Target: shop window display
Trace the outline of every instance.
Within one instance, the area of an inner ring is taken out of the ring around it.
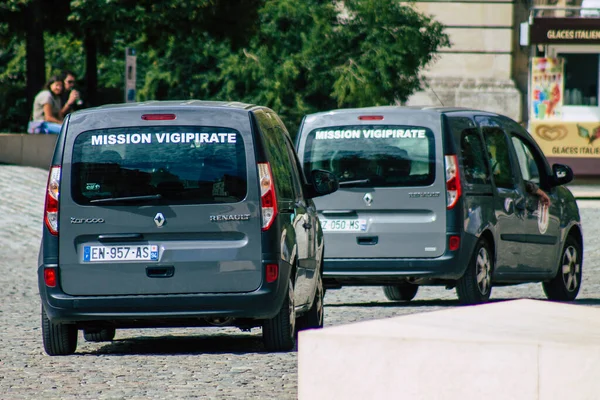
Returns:
[[[599,59],[599,54],[584,54],[564,53],[557,56],[564,58],[565,62],[564,102],[565,106],[598,106]]]

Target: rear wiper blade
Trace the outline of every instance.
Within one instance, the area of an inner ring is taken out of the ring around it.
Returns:
[[[163,195],[157,194],[152,195],[132,196],[126,197],[122,197],[108,198],[91,200],[90,203],[103,203],[124,202],[134,202],[139,201],[141,202],[161,199]]]
[[[355,180],[339,182],[339,187],[348,186],[361,185],[370,183],[372,181],[369,179],[363,179],[359,180]]]

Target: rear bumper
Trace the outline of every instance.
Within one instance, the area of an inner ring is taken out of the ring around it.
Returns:
[[[287,284],[291,269],[287,263],[280,263],[279,277],[275,283],[264,283],[255,291],[246,293],[151,295],[103,296],[73,296],[65,294],[59,287],[49,288],[44,284],[43,273],[45,267],[56,267],[56,265],[43,265],[38,268],[38,281],[41,300],[48,316],[52,321],[65,323],[108,322],[120,326],[145,326],[168,325],[170,320],[177,326],[186,326],[186,321],[189,321],[189,326],[197,325],[194,320],[208,318],[266,319],[274,317],[279,311],[287,292]]]
[[[456,251],[446,251],[441,257],[432,258],[325,258],[323,278],[326,284],[330,286],[337,285],[384,285],[412,278],[429,280],[450,281],[458,280],[464,273],[467,267],[476,242],[478,238],[468,235],[463,235],[460,248]]]

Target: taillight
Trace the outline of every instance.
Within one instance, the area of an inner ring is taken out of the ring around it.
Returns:
[[[152,121],[169,120],[175,120],[177,115],[173,114],[143,114],[141,118],[142,118],[142,120]]]
[[[57,269],[55,268],[45,268],[44,271],[44,280],[45,284],[49,287],[56,287],[57,281]]]
[[[448,247],[450,251],[455,251],[459,249],[460,245],[460,237],[455,235],[449,237]]]
[[[382,120],[385,118],[381,115],[362,115],[357,118],[360,120]]]
[[[461,187],[457,156],[455,155],[446,155],[445,160],[446,191],[447,203],[447,209],[452,209],[457,203],[460,197],[461,193]]]
[[[262,222],[262,230],[265,231],[269,229],[273,223],[277,214],[277,202],[272,173],[271,168],[269,163],[258,163],[259,180],[260,184],[261,196]]]
[[[61,172],[61,166],[52,166],[49,173],[45,203],[44,221],[51,234],[58,235],[59,226],[58,225],[59,217],[58,213],[59,209],[59,191]]]
[[[276,281],[278,277],[278,265],[276,264],[267,264],[266,267],[266,281],[267,283],[271,283]]]

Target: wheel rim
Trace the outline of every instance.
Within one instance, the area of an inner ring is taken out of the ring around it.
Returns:
[[[577,290],[579,283],[580,264],[578,261],[578,251],[574,246],[570,246],[565,249],[562,259],[562,272],[563,282],[566,289],[570,292]]]
[[[295,332],[295,328],[296,320],[295,315],[294,294],[293,286],[292,286],[291,282],[290,282],[288,290],[289,304],[289,313],[290,337],[293,337]]]
[[[476,262],[476,283],[480,293],[483,295],[487,295],[490,289],[491,285],[491,261],[488,253],[485,247],[482,247],[479,251],[477,255]]]

